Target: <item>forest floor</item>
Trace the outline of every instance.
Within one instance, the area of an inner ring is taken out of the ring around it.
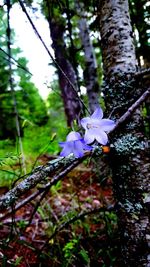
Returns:
[[[93,170],[93,166],[88,166],[81,164],[72,171],[60,182],[51,188],[44,199],[42,200],[31,221],[30,220],[37,202],[40,198],[39,196],[34,200],[21,208],[10,216],[6,217],[0,225],[0,262],[1,266],[7,266],[29,267],[39,266],[43,267],[54,266],[52,267],[63,266],[112,266],[115,259],[114,252],[116,244],[112,244],[112,238],[117,227],[116,218],[113,212],[100,212],[103,207],[114,207],[114,201],[112,187],[112,181],[109,176],[105,182],[101,184],[98,177]],[[41,163],[45,163],[45,159],[41,157]],[[28,196],[26,195],[22,200]]]

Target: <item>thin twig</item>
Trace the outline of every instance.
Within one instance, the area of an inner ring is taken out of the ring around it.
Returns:
[[[57,227],[54,232],[48,239],[45,244],[41,247],[41,252],[49,242],[49,241],[55,237],[57,233],[61,231],[61,230],[65,228],[69,225],[76,221],[81,219],[88,215],[99,212],[106,212],[106,211],[108,212],[115,211],[114,205],[113,207],[112,205],[107,207],[94,208],[89,210],[83,211],[82,211],[68,220],[61,224],[62,225],[57,226]]]
[[[1,48],[0,49],[8,58],[3,57],[5,60],[10,61],[10,57],[13,61],[11,61],[11,64],[15,64],[16,62],[16,66],[20,68],[32,76],[34,75],[26,68],[21,64],[19,63],[18,62],[12,55],[10,56],[6,51]]]

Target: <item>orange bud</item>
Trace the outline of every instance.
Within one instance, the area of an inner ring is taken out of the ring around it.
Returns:
[[[109,153],[110,151],[110,147],[108,146],[102,146],[102,149],[103,153]]]

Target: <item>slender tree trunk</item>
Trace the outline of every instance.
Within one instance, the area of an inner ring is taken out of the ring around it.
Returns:
[[[7,42],[8,55],[9,61],[9,84],[11,92],[13,102],[14,110],[15,119],[16,129],[16,133],[18,140],[17,140],[18,142],[21,155],[21,167],[24,174],[26,174],[26,168],[25,159],[22,142],[21,135],[21,130],[19,120],[19,116],[18,112],[16,99],[14,87],[12,75],[12,67],[11,62],[12,58],[11,51],[11,36],[10,19],[10,14],[11,4],[10,0],[8,0],[6,1],[7,7]]]
[[[148,30],[148,23],[145,19],[146,13],[149,11],[145,9],[145,5],[147,2],[146,0],[138,1],[134,1],[134,6],[133,3],[131,0],[129,1],[130,5],[131,13],[131,17],[132,25],[134,25],[138,31],[139,33],[139,41],[137,44],[136,49],[136,53],[138,58],[139,66],[145,68],[150,68],[150,50]],[[146,131],[149,135],[150,133],[150,96],[145,103],[146,113],[145,119],[146,125]],[[149,86],[150,82],[150,75],[145,78],[147,79],[142,80],[142,86],[147,87],[145,86]],[[143,59],[143,66],[141,63],[141,56]]]
[[[149,194],[150,190],[150,185],[149,181],[150,175],[150,166],[148,150],[148,140],[143,136],[142,129],[142,122],[139,109],[127,126],[123,126],[118,134],[112,137],[114,141],[114,148],[110,154],[110,163],[112,168],[112,172],[115,192],[118,203],[118,222],[121,245],[118,249],[118,266],[150,266],[150,255],[148,251],[148,247],[150,240],[149,229],[150,231],[149,216],[148,209],[150,202]],[[129,15],[128,4],[128,0],[99,0],[99,12],[101,39],[105,80],[106,84],[105,88],[106,104],[108,113],[113,112],[113,116],[117,118],[122,115],[124,111],[128,108],[130,104],[136,100],[136,94],[138,94],[138,88],[134,80],[134,74],[136,71],[136,63],[135,50],[133,45],[132,34]]]
[[[65,111],[67,119],[67,122],[68,126],[71,126],[74,120],[80,118],[82,107],[82,105],[78,96],[78,90],[76,77],[75,72],[71,63],[69,60],[66,46],[64,40],[64,36],[65,26],[62,19],[61,18],[57,18],[53,17],[49,17],[49,22],[52,41],[55,54],[55,57],[57,62],[61,68],[72,84],[72,86],[58,67],[58,69],[59,81],[62,94],[62,99],[63,97]]]
[[[133,1],[129,1],[130,3],[131,12],[131,16],[132,24],[135,26],[139,33],[139,40],[140,46],[137,45],[136,50],[137,48],[137,55],[140,62],[140,56],[142,56],[144,61],[144,66],[145,68],[149,68],[150,66],[150,48],[148,38],[149,40],[148,29],[148,23],[145,19],[146,15],[147,12],[148,14],[148,8],[146,11],[145,6],[145,5],[147,2],[147,0],[143,0],[139,1],[134,0],[134,4],[133,6]]]
[[[73,30],[72,15],[73,17],[72,10],[70,8],[70,0],[66,0],[66,7],[65,12],[67,17],[67,21],[66,24],[68,32],[68,36],[70,40],[69,53],[69,57],[72,65],[75,72],[76,77],[77,81],[78,88],[78,92],[81,93],[80,86],[80,80],[78,66],[78,60],[76,56],[77,52],[77,49],[75,45],[74,46]]]
[[[99,106],[99,101],[100,87],[98,82],[97,71],[97,65],[93,47],[89,34],[89,29],[85,16],[84,4],[82,3],[78,0],[75,1],[76,10],[77,14],[79,17],[78,23],[80,32],[79,32],[81,40],[81,43],[83,47],[85,57],[85,63],[84,76],[85,84],[87,89],[87,93],[89,104],[89,106],[91,113]]]

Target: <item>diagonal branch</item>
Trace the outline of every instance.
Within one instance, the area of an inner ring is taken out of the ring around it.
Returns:
[[[53,160],[45,165],[46,166],[40,166],[36,168],[35,169],[31,175],[30,175],[3,196],[0,199],[0,210],[6,209],[7,208],[14,204],[17,199],[24,194],[34,187],[39,183],[44,182],[46,183],[46,179],[48,176],[52,176],[57,171],[61,168],[65,168],[64,173],[62,172],[60,173],[60,177],[64,176],[64,174],[66,174],[72,169],[85,159],[88,155],[88,152],[83,158],[77,159],[75,157],[71,156],[64,158]],[[51,180],[47,185],[47,186],[51,186],[57,182],[58,180],[59,174],[58,176],[54,176]]]
[[[8,215],[13,214],[11,213],[20,209],[20,208],[24,206],[28,203],[32,201],[34,199],[41,194],[43,194],[42,195],[35,208],[32,215],[31,216],[32,218],[35,213],[38,207],[38,206],[41,202],[45,195],[53,185],[54,185],[60,180],[73,169],[79,164],[79,161],[76,160],[57,175],[54,176],[47,184],[30,195],[25,199],[23,200],[14,207],[13,206],[13,211],[12,209],[8,210],[8,212],[1,216],[0,217],[1,220],[5,219]]]
[[[8,54],[5,50],[0,47],[0,50],[8,57],[2,57],[9,62],[10,61],[12,65],[13,64],[17,64],[15,65],[29,74],[33,76],[33,74],[25,67],[21,64],[19,63],[18,62],[12,55]],[[11,58],[11,62],[10,59],[10,57]]]
[[[128,120],[137,108],[149,97],[150,93],[150,88],[148,88],[135,103],[123,114],[117,122],[115,127],[110,133],[115,130],[118,129],[119,126],[123,123]]]

